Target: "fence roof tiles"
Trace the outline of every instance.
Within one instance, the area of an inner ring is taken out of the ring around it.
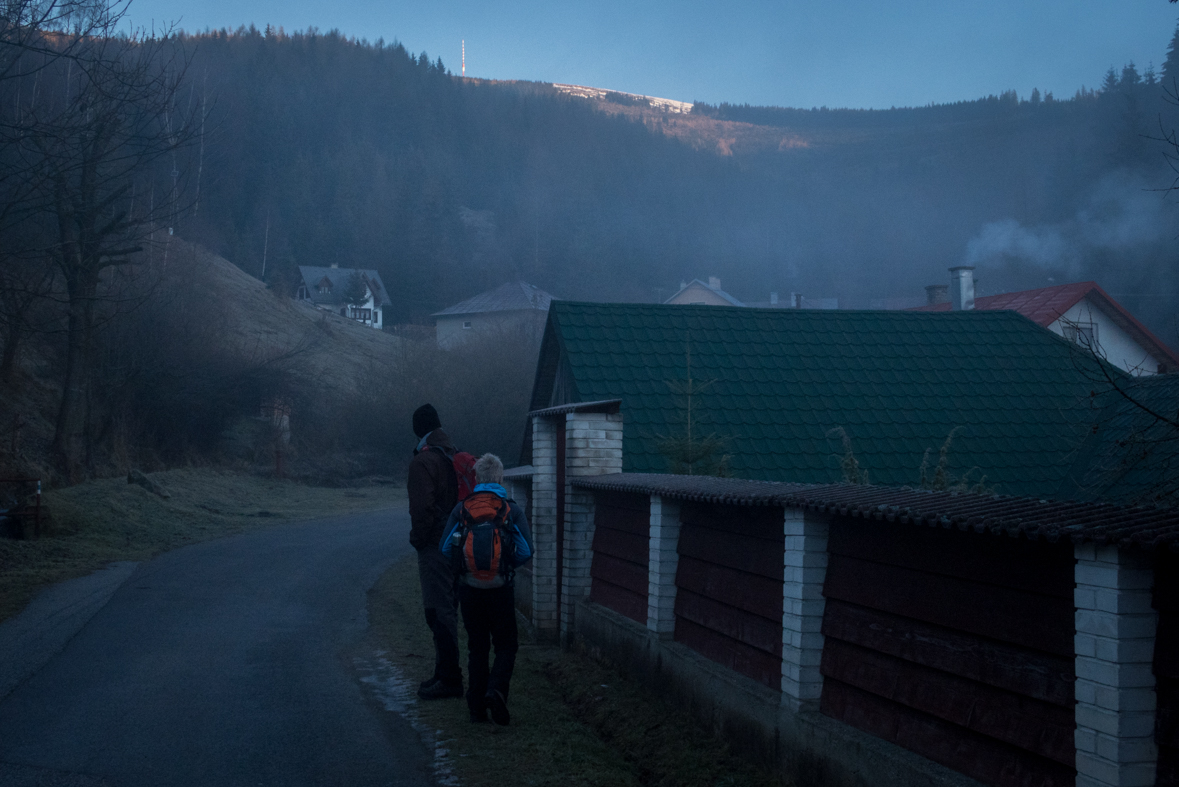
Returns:
[[[1076,543],[1110,544],[1179,550],[1179,509],[1132,507],[1093,502],[1065,502],[984,494],[928,491],[902,487],[886,487],[867,485],[777,483],[699,476],[623,473],[570,479],[574,486],[582,489],[653,494],[686,501],[751,506],[781,506],[893,522],[908,523],[1055,542],[1065,537]]]

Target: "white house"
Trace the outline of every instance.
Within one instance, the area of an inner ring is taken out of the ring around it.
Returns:
[[[333,264],[329,267],[299,266],[301,280],[296,296],[298,300],[312,304],[317,308],[333,312],[380,330],[383,326],[383,311],[391,302],[378,272],[371,269],[340,268]],[[359,295],[362,287],[364,296],[350,301],[349,295]],[[356,287],[357,293],[348,292],[351,287]]]
[[[769,300],[761,302],[742,302],[722,289],[719,277],[710,277],[706,283],[698,279],[687,282],[681,282],[680,289],[662,303],[673,305],[711,305],[771,309],[839,309],[839,302],[837,298],[808,298],[799,293],[789,293],[788,299],[780,300],[777,292],[771,292]]]
[[[526,282],[514,281],[475,296],[435,314],[438,347],[452,347],[469,338],[509,332],[520,332],[539,341],[553,296]]]
[[[1091,349],[1111,363],[1135,375],[1175,372],[1179,370],[1179,356],[1098,285],[1090,281],[975,298],[972,266],[951,267],[951,284],[926,287],[928,304],[914,310],[945,311],[964,309],[1016,311],[1058,335]]]

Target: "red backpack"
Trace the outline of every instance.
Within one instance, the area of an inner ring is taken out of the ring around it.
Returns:
[[[452,455],[448,455],[440,446],[432,446],[450,460],[455,474],[457,485],[457,502],[464,502],[472,493],[476,484],[476,477],[474,467],[477,459],[472,454],[462,451],[457,451]]]
[[[451,459],[457,482],[457,500],[462,503],[471,495],[476,485],[475,465],[476,459],[472,454],[458,450]]]

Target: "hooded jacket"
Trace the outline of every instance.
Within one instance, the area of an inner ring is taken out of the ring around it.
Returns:
[[[456,451],[450,439],[443,429],[439,428],[432,431],[426,436],[423,449],[415,449],[408,471],[407,489],[411,522],[410,544],[416,549],[435,547],[439,544],[447,517],[457,503],[457,482],[451,458]]]

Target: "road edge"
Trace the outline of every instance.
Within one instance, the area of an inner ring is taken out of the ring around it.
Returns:
[[[65,648],[68,643],[131,576],[140,563],[132,561],[118,561],[86,576],[53,584],[41,590],[20,613],[0,623],[0,701]]]

